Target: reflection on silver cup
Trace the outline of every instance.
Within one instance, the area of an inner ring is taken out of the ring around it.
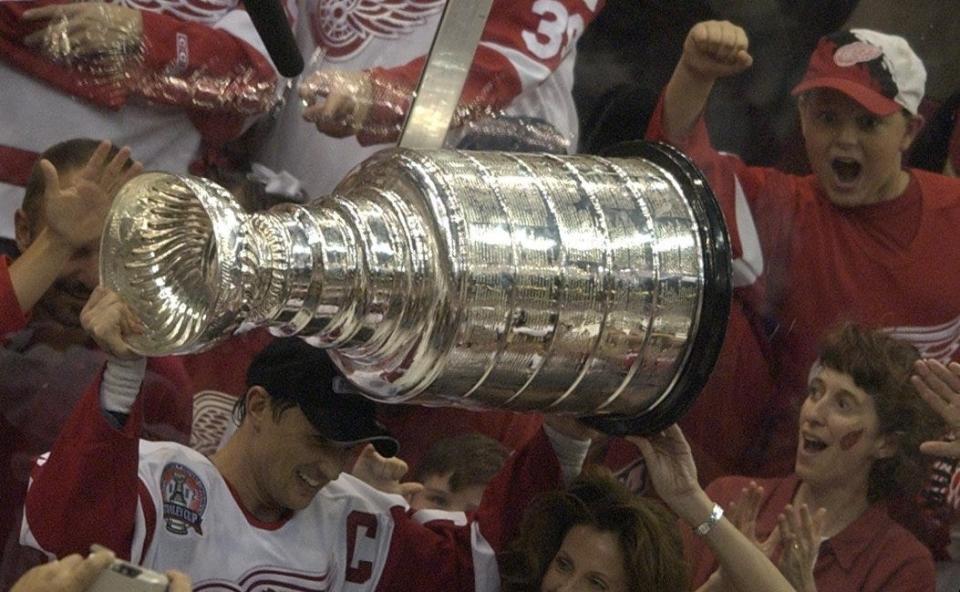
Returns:
[[[563,412],[592,417],[599,427],[613,433],[657,431],[680,417],[705,382],[723,338],[731,291],[729,244],[718,207],[698,171],[677,151],[661,145],[635,144],[626,158],[390,149],[380,153],[349,174],[333,194],[306,206],[286,205],[253,215],[244,215],[224,189],[206,180],[156,173],[142,175],[123,187],[109,216],[102,244],[101,280],[131,304],[149,329],[131,343],[142,354],[161,355],[198,351],[231,334],[242,321],[270,326],[280,334],[300,334],[327,349],[348,378],[371,398],[380,401]]]

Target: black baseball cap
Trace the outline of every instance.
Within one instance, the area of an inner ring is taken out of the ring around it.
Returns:
[[[337,445],[350,446],[369,442],[373,444],[378,453],[386,457],[395,456],[400,445],[375,418],[375,404],[357,392],[342,375],[325,350],[312,346],[297,336],[273,339],[252,361],[247,372],[247,386],[262,386],[275,401],[295,403],[321,435]]]

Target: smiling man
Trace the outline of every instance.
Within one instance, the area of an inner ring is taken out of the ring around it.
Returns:
[[[734,249],[734,278],[738,302],[758,317],[755,324],[768,350],[776,388],[771,397],[756,393],[766,423],[754,432],[752,457],[735,471],[748,474],[784,475],[790,471],[796,446],[795,408],[803,398],[820,339],[840,319],[882,327],[917,347],[922,356],[947,362],[960,356],[960,273],[940,262],[960,247],[960,180],[903,167],[903,156],[923,123],[918,111],[923,96],[926,74],[922,63],[904,38],[863,29],[838,32],[821,39],[811,57],[807,71],[792,93],[798,96],[801,126],[812,175],[795,176],[770,168],[750,167],[737,157],[712,148],[703,112],[716,79],[741,73],[752,65],[745,30],[729,22],[708,21],[695,25],[686,38],[682,55],[648,129],[648,139],[667,141],[686,151],[704,172],[724,210]]]
[[[111,356],[102,374],[79,403],[48,457],[38,462],[27,498],[22,543],[60,557],[84,550],[95,541],[153,570],[179,569],[192,577],[196,589],[221,591],[292,590],[443,590],[497,590],[496,554],[514,530],[530,496],[560,484],[561,471],[570,478],[578,472],[590,443],[574,433],[542,432],[509,460],[474,516],[448,512],[435,521],[409,510],[403,496],[381,492],[344,471],[357,449],[370,443],[383,455],[394,455],[398,443],[375,421],[373,404],[351,390],[325,352],[295,337],[276,340],[255,357],[247,372],[248,389],[237,405],[238,430],[211,459],[177,443],[138,440],[144,396],[140,391],[145,361],[130,350],[124,338],[141,331],[140,324],[116,294],[101,286],[95,289],[81,316],[84,327]]]

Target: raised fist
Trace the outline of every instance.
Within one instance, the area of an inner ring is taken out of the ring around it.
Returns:
[[[680,64],[697,76],[708,79],[714,79],[739,73],[751,66],[754,58],[747,52],[749,43],[746,33],[742,28],[727,21],[705,21],[697,24],[691,29],[684,43]]]

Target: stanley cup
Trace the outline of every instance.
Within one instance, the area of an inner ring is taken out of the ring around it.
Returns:
[[[159,173],[142,174],[122,188],[108,217],[102,244],[101,282],[124,297],[148,328],[130,344],[144,355],[194,353],[230,335],[244,322],[271,327],[276,334],[301,335],[327,349],[347,378],[368,397],[381,402],[560,412],[582,416],[609,433],[650,433],[676,421],[703,387],[723,340],[731,294],[729,243],[719,209],[699,172],[679,152],[662,145],[634,143],[617,157],[573,156],[394,149],[382,152],[359,166],[330,195],[305,206],[283,204],[263,213],[245,214],[224,188],[203,179]]]

